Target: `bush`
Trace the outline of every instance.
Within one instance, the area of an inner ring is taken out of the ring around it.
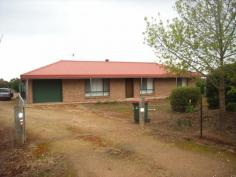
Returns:
[[[208,106],[209,109],[217,109],[219,107],[219,103],[218,96],[214,94],[215,95],[212,94],[211,96],[207,95],[210,97],[207,98]]]
[[[227,111],[236,112],[236,103],[230,103],[232,102],[228,103],[226,106],[226,109]]]
[[[225,71],[224,80],[225,78],[225,99],[226,109],[227,111],[231,111],[235,110],[233,107],[236,103],[236,62],[232,64],[227,64],[224,69]],[[215,109],[219,108],[219,93],[217,89],[208,79],[215,80],[215,82],[219,84],[219,79],[218,70],[215,70],[215,71],[209,74],[208,77],[206,84],[206,88],[207,92],[206,94],[207,98],[208,106],[210,109]]]
[[[194,112],[194,108],[191,102],[189,102],[185,109],[186,114],[187,113],[191,113]]]
[[[170,102],[172,110],[178,112],[186,112],[189,107],[189,103],[190,104],[195,108],[200,98],[201,92],[200,94],[200,89],[195,87],[184,87],[182,88],[177,88],[172,91],[170,98]]]
[[[236,105],[236,87],[232,86],[231,86],[229,90],[227,91],[226,96],[226,103],[235,103]]]

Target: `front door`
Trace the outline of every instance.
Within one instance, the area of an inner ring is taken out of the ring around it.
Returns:
[[[134,91],[133,84],[133,79],[126,79],[126,98],[132,98],[134,96],[134,92],[132,91]]]

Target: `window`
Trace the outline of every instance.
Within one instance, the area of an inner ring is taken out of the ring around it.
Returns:
[[[187,80],[186,78],[177,78],[177,87],[186,87],[188,85]]]
[[[85,96],[109,96],[109,80],[107,79],[92,79],[90,80],[86,80],[85,83]]]
[[[152,94],[154,92],[154,88],[153,79],[147,78],[149,79],[142,79],[141,87],[140,94]]]

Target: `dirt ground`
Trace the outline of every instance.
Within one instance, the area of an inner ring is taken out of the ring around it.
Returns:
[[[205,139],[198,139],[198,121],[195,117],[199,114],[197,113],[180,115],[171,113],[165,101],[159,104],[154,103],[149,106],[156,109],[156,111],[150,112],[151,122],[142,129],[136,124],[133,123],[132,114],[132,105],[123,103],[97,104],[51,105],[40,106],[36,105],[26,108],[27,134],[28,141],[24,148],[16,148],[12,142],[13,136],[12,132],[13,124],[13,111],[14,101],[11,102],[0,102],[0,134],[1,138],[0,147],[0,176],[49,176],[72,177],[76,176],[81,177],[142,177],[144,176],[151,177],[236,177],[235,130],[230,119],[231,124],[225,128],[225,132],[218,134],[210,125],[215,121],[210,118],[217,113],[212,112],[205,116]],[[232,118],[235,115],[228,115]]]

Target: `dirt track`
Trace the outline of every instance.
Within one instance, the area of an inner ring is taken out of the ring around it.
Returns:
[[[211,149],[206,152],[200,152],[181,149],[171,142],[164,142],[151,135],[149,127],[142,130],[127,117],[122,119],[105,117],[98,115],[86,106],[81,105],[67,106],[59,105],[57,106],[33,106],[26,109],[27,119],[27,130],[30,141],[30,146],[37,147],[43,144],[50,152],[64,154],[69,161],[76,173],[76,176],[83,177],[125,177],[141,177],[145,176],[150,177],[168,177],[172,176],[177,177],[230,177],[236,175],[236,159],[235,154],[225,154],[224,152],[213,150],[212,153],[208,153]],[[13,104],[8,102],[0,102],[0,122],[2,126],[12,126],[12,108]]]

